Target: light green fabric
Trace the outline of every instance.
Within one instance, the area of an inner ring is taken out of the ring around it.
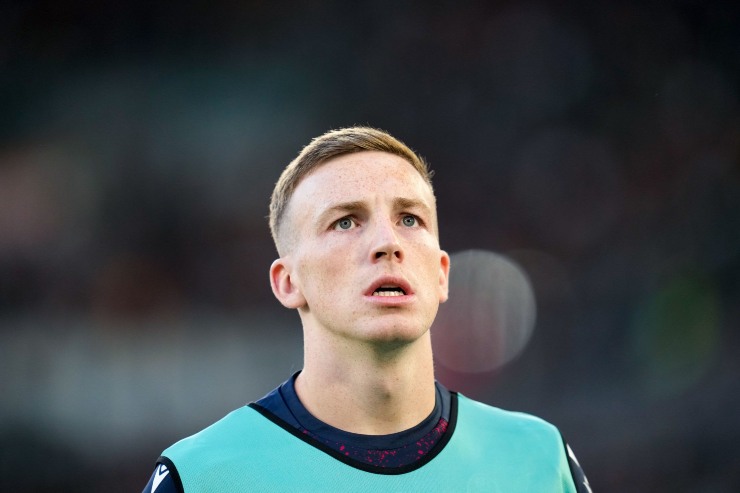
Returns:
[[[411,491],[440,492],[500,492],[505,493],[528,492],[576,492],[569,470],[562,440],[556,428],[540,419],[524,414],[508,412],[459,396],[457,420],[451,439],[440,453],[424,466],[406,473],[392,475],[367,472],[342,462],[294,436],[249,407],[240,408],[208,428],[175,444],[163,453],[177,468],[186,493],[205,492],[407,492]]]

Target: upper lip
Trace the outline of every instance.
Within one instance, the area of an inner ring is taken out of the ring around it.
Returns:
[[[410,284],[403,278],[390,276],[387,276],[376,279],[371,285],[365,292],[366,295],[371,295],[377,290],[382,287],[397,287],[403,290],[406,295],[413,294]]]

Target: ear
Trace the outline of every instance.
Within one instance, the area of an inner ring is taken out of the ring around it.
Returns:
[[[270,269],[270,279],[272,291],[281,304],[288,308],[295,309],[299,308],[305,305],[306,301],[301,292],[299,287],[291,277],[291,273],[289,267],[289,263],[283,258],[279,258],[272,263]]]
[[[449,285],[450,259],[449,255],[445,251],[441,251],[440,263],[439,286],[439,299],[440,303],[445,302],[448,298]]]

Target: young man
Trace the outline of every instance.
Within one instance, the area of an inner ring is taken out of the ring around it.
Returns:
[[[201,432],[179,442],[164,451],[144,492],[331,491],[440,491],[579,492],[591,491],[579,465],[554,426],[531,416],[503,411],[463,397],[435,382],[429,329],[440,304],[448,298],[449,255],[440,249],[435,202],[430,172],[425,162],[400,141],[377,129],[358,127],[329,132],[313,140],[284,171],[275,187],[270,207],[270,228],[280,257],[269,268],[272,291],[284,306],[298,311],[304,330],[304,368],[262,399],[237,410]]]

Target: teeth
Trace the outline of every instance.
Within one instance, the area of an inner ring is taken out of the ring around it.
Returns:
[[[385,297],[396,296],[401,296],[404,294],[403,291],[398,290],[400,291],[375,291],[372,296],[381,296]]]

